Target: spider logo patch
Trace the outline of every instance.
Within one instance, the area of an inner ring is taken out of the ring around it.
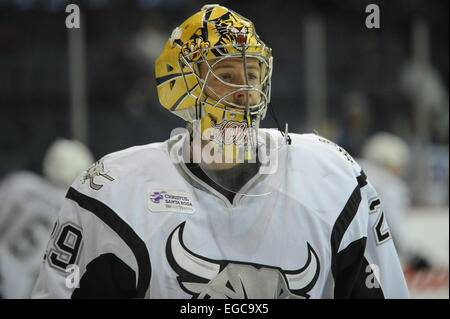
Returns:
[[[101,189],[104,185],[103,184],[99,184],[94,181],[94,178],[98,177],[102,177],[112,182],[112,181],[116,180],[110,175],[109,176],[110,171],[106,171],[104,165],[103,161],[99,161],[95,162],[91,167],[86,170],[86,172],[82,178],[80,182],[84,184],[88,179],[89,181],[89,186],[93,189],[97,191]]]

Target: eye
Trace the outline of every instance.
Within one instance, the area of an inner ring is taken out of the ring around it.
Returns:
[[[230,81],[232,77],[230,73],[222,73],[217,75],[218,77],[219,78],[224,81]]]
[[[254,81],[259,81],[259,74],[251,72],[249,74],[248,72],[248,77],[249,81],[256,82]]]

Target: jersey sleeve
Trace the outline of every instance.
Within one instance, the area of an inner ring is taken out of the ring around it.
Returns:
[[[388,224],[383,211],[381,202],[376,191],[362,170],[357,178],[358,184],[343,212],[335,225],[336,233],[342,234],[340,238],[334,238],[334,249],[332,270],[335,281],[334,298],[399,298],[404,299],[409,297],[408,289]]]
[[[71,187],[68,191],[56,223],[51,234],[37,281],[33,290],[32,298],[143,298],[147,288],[145,284],[150,278],[138,277],[139,270],[150,265],[142,265],[142,258],[136,258],[137,254],[143,254],[142,244],[133,231],[109,206],[85,191]]]

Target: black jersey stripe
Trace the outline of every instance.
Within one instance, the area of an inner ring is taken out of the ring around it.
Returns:
[[[373,274],[373,270],[364,255],[367,239],[365,236],[348,245],[348,246],[336,255],[336,269],[334,295],[334,299],[384,299],[384,295],[379,282]],[[369,275],[373,278],[369,278],[373,285],[368,287],[367,282]]]
[[[151,272],[151,265],[148,250],[145,243],[125,221],[119,217],[117,213],[113,211],[110,207],[99,201],[83,194],[70,187],[66,195],[67,198],[72,200],[80,206],[98,217],[115,232],[119,235],[119,236],[128,246],[132,250],[137,262],[139,275],[136,290],[136,298],[144,298],[147,290],[150,284]]]
[[[357,212],[359,205],[361,201],[361,194],[359,184],[354,190],[350,196],[348,200],[337,219],[333,227],[331,237],[331,244],[333,258],[337,254],[340,244],[345,233],[350,224]]]
[[[79,287],[74,290],[70,299],[127,299],[136,298],[136,272],[128,265],[121,260],[115,255],[111,253],[105,253],[91,260],[86,266],[86,271],[83,275],[79,283]]]
[[[367,177],[362,170],[361,175],[357,177],[358,184],[353,191],[337,219],[333,227],[331,237],[332,261],[331,270],[335,282],[334,295],[335,298],[385,298],[381,289],[370,289],[364,285],[368,274],[366,270],[369,264],[364,255],[367,238],[363,237],[354,241],[340,252],[338,252],[342,239],[350,224],[354,218],[357,212],[362,199],[361,190],[367,183]]]
[[[331,235],[332,264],[331,266],[332,274],[336,284],[338,283],[337,280],[340,277],[339,272],[339,268],[337,255],[340,244],[345,233],[356,214],[361,200],[361,194],[359,185],[357,185],[353,191],[341,212],[337,219],[333,227]]]
[[[360,188],[365,187],[363,186],[367,185],[367,177],[364,171],[362,170],[361,169],[360,176],[357,177],[358,184]]]

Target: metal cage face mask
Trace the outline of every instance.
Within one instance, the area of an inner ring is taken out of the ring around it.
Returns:
[[[270,100],[272,65],[271,49],[260,40],[256,33],[252,22],[229,9],[216,5],[204,6],[201,11],[192,16],[174,30],[155,66],[159,100],[163,106],[187,121],[202,120],[206,125],[211,117],[216,124],[224,121],[246,122],[248,126],[254,127],[257,121],[265,117],[267,106]],[[225,79],[215,72],[215,67],[227,62],[228,59],[232,60],[240,59],[245,80],[237,82]],[[260,66],[258,82],[249,79],[247,68],[249,61]],[[241,92],[246,96],[244,104],[233,101],[232,96]],[[211,84],[212,80],[228,89],[224,92],[219,92]],[[259,97],[255,103],[250,102],[252,95]],[[207,71],[200,74],[200,67]]]
[[[269,60],[257,54],[250,54],[246,53],[244,44],[242,47],[242,53],[228,54],[219,58],[203,58],[198,61],[193,63],[189,73],[183,72],[183,78],[186,82],[186,75],[194,75],[199,85],[199,89],[189,94],[196,99],[196,106],[202,105],[220,109],[235,115],[239,114],[244,115],[256,116],[259,118],[264,118],[268,104],[270,100],[270,75],[267,71],[271,69]],[[233,101],[234,95],[245,96],[239,101]],[[189,57],[182,56],[180,59],[184,64]],[[201,52],[199,49],[202,58],[207,52]],[[222,69],[220,73],[215,72],[218,69]],[[198,52],[194,52],[188,55],[194,55]],[[251,62],[252,68],[248,69]],[[203,68],[203,72],[199,71]],[[217,88],[221,89],[221,93]]]

